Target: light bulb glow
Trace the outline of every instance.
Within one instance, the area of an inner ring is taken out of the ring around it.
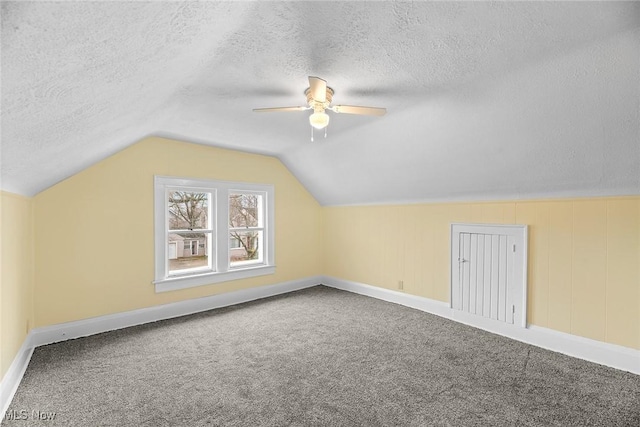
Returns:
[[[326,113],[322,112],[317,112],[318,111],[315,112],[309,116],[309,119],[311,126],[317,129],[322,129],[327,127],[329,123],[329,117]]]

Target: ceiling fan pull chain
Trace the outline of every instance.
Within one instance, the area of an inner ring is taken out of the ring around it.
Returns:
[[[311,127],[311,142],[315,141],[314,140],[313,135],[314,137],[313,126],[309,126]]]
[[[328,137],[327,136],[327,127],[325,127],[324,132],[325,130],[324,134],[324,138]]]

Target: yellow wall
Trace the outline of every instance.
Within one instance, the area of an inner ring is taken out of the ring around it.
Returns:
[[[4,376],[26,337],[28,330],[33,324],[33,271],[34,265],[33,252],[34,244],[32,206],[32,199],[0,191],[0,347],[0,379]]]
[[[315,200],[276,158],[175,141],[154,137],[142,141],[40,193],[34,198],[35,226],[37,234],[35,288],[35,323],[38,327],[258,286],[277,283],[321,274],[321,208]],[[153,175],[162,175],[274,184],[275,188],[275,252],[276,274],[156,294],[152,282],[154,278]]]
[[[447,302],[449,297],[449,227],[452,222],[527,224],[529,229],[528,321],[532,324],[597,340],[633,348],[640,349],[640,197],[486,203],[425,204],[388,206],[324,207],[324,273],[331,276],[396,290],[400,279],[404,282],[404,292]]]
[[[423,204],[388,206],[321,207],[276,158],[151,137],[144,140],[38,194],[31,199],[2,192],[1,241],[0,341],[2,345],[0,368],[3,376],[23,341],[30,326],[43,326],[323,274],[396,290],[401,279],[404,292],[448,302],[449,290],[449,224],[455,222],[529,224],[529,323],[640,350],[640,197],[482,203]],[[157,294],[152,283],[154,271],[153,175],[163,175],[275,184],[276,200],[276,274]]]

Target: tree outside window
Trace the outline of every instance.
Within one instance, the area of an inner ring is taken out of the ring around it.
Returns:
[[[236,248],[230,250],[230,259],[231,265],[246,261],[261,261],[262,255],[262,245],[261,238],[263,231],[262,214],[262,195],[253,193],[229,193],[229,225],[231,246]]]
[[[173,272],[196,268],[210,267],[209,253],[211,229],[209,222],[209,215],[210,193],[205,192],[183,191],[174,190],[168,192],[168,218],[169,232],[168,237],[169,271]]]

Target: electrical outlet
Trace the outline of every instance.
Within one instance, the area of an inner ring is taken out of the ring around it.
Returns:
[[[399,290],[403,290],[403,280],[399,280],[398,283],[398,288]]]

